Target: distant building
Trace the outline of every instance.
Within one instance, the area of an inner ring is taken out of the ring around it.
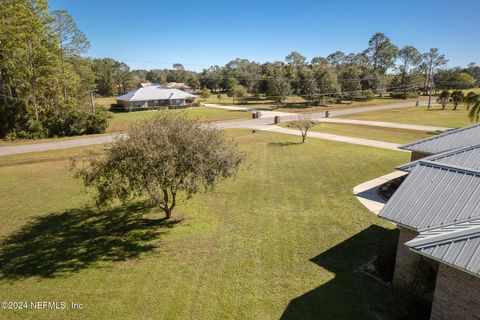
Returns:
[[[154,83],[141,83],[138,88],[116,98],[117,104],[128,110],[153,109],[158,108],[179,107],[187,105],[189,99],[195,102],[196,96],[181,90],[170,88],[166,88]]]
[[[432,304],[431,319],[480,319],[480,123],[402,146],[401,148],[412,151],[412,162],[397,168],[409,174],[378,215],[396,224],[400,231],[397,249],[393,281],[393,289],[415,289],[419,262],[429,266],[434,276],[434,285],[428,299]]]
[[[193,89],[184,83],[170,82],[163,86],[165,88],[176,89],[184,91],[188,93],[192,93],[194,92]]]

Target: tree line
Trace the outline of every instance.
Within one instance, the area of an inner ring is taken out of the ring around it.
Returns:
[[[420,53],[416,48],[410,45],[399,49],[384,33],[376,33],[370,39],[366,49],[359,53],[345,53],[337,51],[325,57],[315,57],[309,61],[302,54],[295,52],[288,54],[284,61],[269,62],[261,64],[250,60],[237,58],[222,66],[213,66],[205,69],[201,72],[186,71],[181,64],[176,64],[173,69],[135,70],[131,72],[140,80],[161,83],[173,81],[186,83],[196,90],[207,89],[212,92],[225,92],[232,97],[244,97],[247,93],[256,96],[263,95],[281,104],[288,95],[292,94],[304,97],[310,103],[319,103],[324,97],[357,98],[368,98],[376,94],[382,95],[387,92],[392,96],[400,98],[414,97],[422,93],[427,95],[430,89],[435,92],[443,90],[467,89],[480,85],[480,67],[472,63],[465,67],[445,68],[448,60],[436,47],[424,53]]]
[[[90,92],[96,88],[96,78],[91,71],[93,66],[92,61],[81,57],[88,49],[90,44],[85,36],[78,28],[69,14],[62,10],[49,12],[47,0],[3,0],[0,12],[0,137],[15,138],[39,138],[53,136],[63,136],[104,132],[107,125],[106,113],[85,108],[91,101]]]
[[[302,54],[295,52],[288,54],[284,61],[260,63],[238,58],[222,66],[212,66],[199,72],[186,70],[182,64],[176,63],[169,69],[131,70],[126,63],[109,58],[92,59],[84,56],[90,45],[87,38],[78,28],[71,16],[65,10],[49,11],[47,0],[3,0],[0,16],[0,137],[14,137],[33,138],[103,132],[107,125],[107,115],[94,107],[92,94],[106,96],[119,95],[135,88],[139,82],[153,82],[163,84],[170,82],[183,82],[198,91],[225,92],[231,97],[244,98],[249,95],[271,99],[280,104],[291,94],[304,97],[308,104],[320,104],[330,97],[340,99],[371,98],[374,94],[381,95],[388,92],[392,97],[405,98],[433,90],[465,89],[480,85],[480,67],[472,63],[464,68],[446,68],[447,59],[435,47],[422,54],[413,46],[398,47],[383,33],[374,33],[363,52],[347,54],[337,51],[325,57],[315,57],[309,61]]]

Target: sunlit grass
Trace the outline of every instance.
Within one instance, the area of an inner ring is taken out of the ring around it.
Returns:
[[[64,301],[84,304],[83,310],[0,310],[0,319],[38,319],[40,313],[42,319],[232,319],[326,319],[373,318],[390,313],[390,290],[356,272],[356,268],[371,258],[379,242],[393,237],[392,227],[361,206],[351,192],[355,185],[392,171],[395,166],[409,160],[405,153],[312,139],[303,144],[281,146],[283,142],[296,141],[295,137],[270,133],[240,130],[227,132],[247,153],[247,161],[235,179],[221,182],[216,191],[198,195],[175,210],[174,225],[168,226],[159,220],[162,215],[137,203],[127,208],[115,207],[102,212],[91,207],[91,199],[79,181],[74,180],[68,170],[68,157],[81,151],[77,149],[5,157],[0,159],[0,218],[8,223],[0,224],[0,287],[3,301]]]

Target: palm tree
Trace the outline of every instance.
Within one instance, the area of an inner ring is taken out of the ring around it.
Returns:
[[[473,105],[475,101],[474,100],[476,99],[477,93],[470,91],[465,97],[465,102],[467,109],[466,107],[467,112],[472,104]]]
[[[445,109],[445,107],[447,103],[449,98],[450,98],[450,94],[448,90],[443,90],[440,94],[437,100],[439,102],[442,104],[442,109]]]
[[[464,101],[465,97],[463,92],[459,90],[454,90],[456,91],[453,91],[450,97],[451,97],[454,106],[453,110],[456,110],[459,103],[461,103]]]
[[[468,116],[469,118],[473,123],[474,120],[477,124],[478,123],[480,114],[480,94],[475,94],[475,96],[471,98],[471,101],[472,107],[469,112]]]

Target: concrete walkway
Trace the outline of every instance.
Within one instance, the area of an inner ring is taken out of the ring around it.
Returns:
[[[338,118],[323,118],[319,120],[322,122],[341,123],[359,125],[363,125],[381,127],[391,128],[406,129],[411,130],[432,132],[439,131],[444,131],[452,129],[447,127],[443,127],[420,125],[406,124],[389,122],[373,121],[361,120]]]
[[[398,149],[400,145],[398,144],[381,141],[360,138],[323,133],[316,132],[310,131],[308,134],[308,138],[315,138],[327,140],[347,143],[366,146],[379,148],[392,150],[404,152],[409,152],[404,150]],[[288,134],[292,135],[301,136],[301,134],[299,130],[290,129],[277,126],[270,126],[266,127],[260,127],[256,129],[260,130],[278,133]]]
[[[357,199],[368,209],[374,213],[377,214],[382,210],[385,205],[386,201],[378,194],[378,189],[385,183],[396,178],[409,174],[407,172],[399,171],[395,171],[388,174],[369,181],[363,183],[353,188],[353,192]]]

